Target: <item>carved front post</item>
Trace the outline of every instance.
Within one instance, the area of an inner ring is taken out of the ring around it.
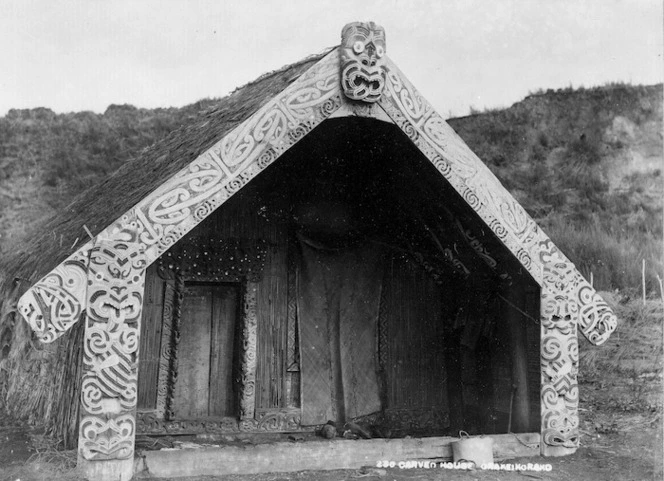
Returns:
[[[111,240],[98,240],[90,252],[88,271],[87,303],[85,327],[82,392],[78,450],[78,468],[87,479],[98,481],[122,481],[131,479],[133,473],[139,337],[145,273],[145,256],[138,244]]]
[[[541,294],[541,454],[545,456],[559,456],[574,453],[579,446],[578,389],[577,379],[578,369],[578,352],[577,325],[579,321],[579,311],[575,293],[574,267],[570,262],[557,259],[557,262],[543,263],[543,280]]]
[[[255,418],[255,385],[257,362],[257,308],[256,304],[257,294],[257,282],[247,282],[244,297],[244,312],[243,345],[241,375],[240,416],[240,429],[243,431],[248,431],[254,428],[256,423]]]

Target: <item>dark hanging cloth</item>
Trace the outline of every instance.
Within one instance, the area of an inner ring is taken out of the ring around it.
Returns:
[[[300,256],[297,289],[297,304],[300,336],[302,425],[325,424],[329,419],[341,423],[349,419],[376,412],[381,409],[375,355],[376,329],[379,310],[382,277],[383,251],[374,245],[328,249],[317,246],[300,236]]]

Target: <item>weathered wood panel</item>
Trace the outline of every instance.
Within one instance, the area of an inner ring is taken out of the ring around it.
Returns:
[[[386,382],[387,408],[416,408],[435,407],[448,411],[445,364],[445,346],[442,298],[440,287],[420,267],[399,257],[391,262],[388,273],[385,277],[384,310],[387,320],[387,336],[382,336],[387,342],[387,360],[385,368]]]
[[[258,284],[257,301],[258,334],[256,383],[257,387],[256,398],[256,409],[287,407],[287,398],[284,386],[284,382],[286,373],[288,292],[287,279],[287,246],[283,243],[269,248],[262,278]]]
[[[235,331],[236,327],[239,297],[239,286],[233,285],[223,285],[212,289],[211,311],[212,317],[210,349],[209,411],[209,416],[231,416],[235,414],[235,398],[233,386],[233,361],[235,349]]]
[[[178,347],[178,377],[175,387],[175,418],[189,418],[230,415],[234,414],[235,402],[232,369],[234,355],[236,320],[238,310],[239,286],[231,284],[190,284],[185,289],[182,310],[182,324],[180,341]]]
[[[181,334],[178,350],[179,365],[177,382],[175,386],[175,414],[177,418],[186,418],[208,416],[210,365],[211,327],[212,299],[212,289],[208,286],[201,286],[186,286],[184,295],[181,318]]]
[[[157,274],[155,263],[147,269],[146,276],[141,325],[138,372],[138,394],[137,409],[155,409],[157,400],[158,378],[161,349],[162,317],[163,317],[165,282]]]

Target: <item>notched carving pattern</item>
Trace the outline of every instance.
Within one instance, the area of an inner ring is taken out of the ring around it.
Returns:
[[[48,343],[54,341],[79,320],[84,309],[87,286],[87,259],[89,247],[86,245],[84,249],[76,252],[37,283],[21,297],[18,303],[18,310],[42,342]]]
[[[575,292],[575,268],[568,262],[557,262],[553,266],[544,268],[545,285],[541,289],[541,404],[542,440],[546,445],[573,448],[578,447],[579,442],[578,423],[578,353],[577,326],[579,314],[578,306],[575,300],[569,296]]]
[[[133,456],[137,391],[138,352],[145,269],[145,257],[141,246],[120,241],[101,240],[90,251],[87,278],[88,285],[85,334],[84,339],[83,372],[79,437],[79,451],[86,460],[126,459]]]
[[[391,62],[386,59],[386,88],[379,104],[395,123],[415,144],[517,258],[539,284],[543,286],[542,269],[549,262],[557,263],[552,257],[569,263],[568,259],[553,246],[550,240],[484,164],[465,144],[453,130],[435,111]],[[616,317],[588,282],[575,269],[571,286],[570,298],[578,302],[580,311],[579,326],[584,335],[594,344],[602,344],[617,327]]]
[[[258,286],[254,283],[248,282],[246,286],[244,297],[244,312],[243,321],[244,323],[242,336],[243,344],[241,366],[241,379],[240,418],[243,423],[253,422],[255,411],[255,389],[257,361],[257,312],[256,297]]]
[[[105,229],[99,236],[138,244],[143,247],[148,264],[154,261],[224,202],[304,136],[338,109],[341,104],[338,51],[333,51],[308,70],[293,83],[244,122],[239,125],[191,163]],[[22,297],[19,311],[43,340],[48,343],[58,338],[77,320],[85,305],[85,282],[79,287],[77,279],[86,277],[87,251],[93,246],[89,243],[39,282]]]

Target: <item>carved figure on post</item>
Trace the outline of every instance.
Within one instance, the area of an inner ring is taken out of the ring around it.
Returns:
[[[385,50],[385,34],[384,29],[373,22],[364,23],[360,22],[354,22],[346,25],[342,31],[342,41],[340,51],[341,73],[341,81],[343,90],[348,99],[372,103],[376,102],[380,99],[385,83],[385,74],[383,69]]]
[[[109,460],[127,460],[126,475],[130,476],[130,468],[133,461],[137,391],[137,372],[140,323],[146,262],[142,248],[137,244],[115,241],[100,240],[90,251],[88,274],[87,305],[84,348],[81,416],[79,436],[79,459],[95,462]],[[90,464],[87,475],[96,474],[95,467]],[[103,471],[115,472],[104,467]]]

